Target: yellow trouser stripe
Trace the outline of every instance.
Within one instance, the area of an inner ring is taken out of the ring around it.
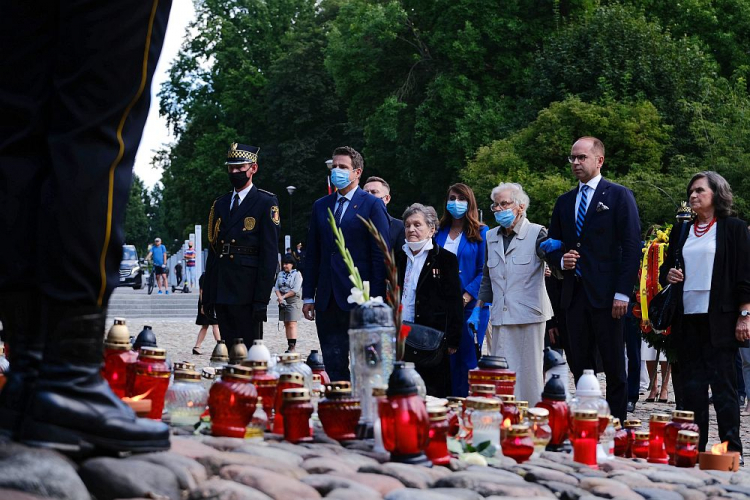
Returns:
[[[117,129],[117,137],[119,145],[119,151],[117,156],[110,167],[109,174],[107,219],[104,243],[100,259],[101,285],[97,304],[100,308],[103,304],[103,301],[106,289],[106,257],[111,238],[113,211],[114,176],[116,168],[121,161],[124,155],[125,146],[122,136],[124,125],[129,114],[136,103],[142,95],[146,85],[147,79],[148,58],[154,21],[159,0],[154,0],[149,20],[142,65],[142,72],[140,85],[136,94],[124,111]]]

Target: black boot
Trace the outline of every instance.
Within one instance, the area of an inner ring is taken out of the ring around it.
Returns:
[[[39,327],[39,294],[26,291],[17,292],[0,294],[0,318],[3,323],[3,340],[7,349],[10,368],[6,375],[6,382],[0,394],[0,435],[15,439],[37,378],[42,357],[43,341]]]
[[[80,455],[95,453],[148,452],[169,449],[169,429],[166,424],[136,417],[133,411],[114,394],[100,372],[102,363],[105,314],[99,308],[77,309],[55,306],[42,313],[43,329],[45,319],[49,319],[43,361],[36,387],[20,432],[20,440],[26,444],[56,449],[63,452]]]

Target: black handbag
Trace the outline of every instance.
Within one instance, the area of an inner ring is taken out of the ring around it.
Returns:
[[[675,284],[669,284],[653,297],[648,307],[648,313],[650,322],[654,330],[663,332],[667,330],[672,324],[682,300],[683,282]],[[680,269],[684,267],[681,261],[681,248],[677,248],[675,255],[675,268]],[[681,243],[683,235],[688,223],[686,222],[682,224],[679,238],[677,244]]]
[[[428,368],[436,366],[442,361],[445,349],[445,332],[434,328],[405,321],[402,323],[411,328],[405,342],[404,361],[415,363],[416,366],[421,367]]]

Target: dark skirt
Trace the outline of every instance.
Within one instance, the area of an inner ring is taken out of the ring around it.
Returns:
[[[451,396],[451,375],[450,356],[444,346],[445,351],[440,363],[433,367],[427,367],[416,366],[417,371],[423,379],[425,383],[428,395],[440,398]]]
[[[209,316],[202,314],[201,311],[202,304],[199,299],[198,306],[198,310],[195,324],[201,326],[215,325],[219,323],[216,317],[214,312]]]

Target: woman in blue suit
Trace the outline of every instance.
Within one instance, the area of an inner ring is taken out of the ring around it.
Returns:
[[[459,264],[459,275],[463,292],[464,319],[461,339],[458,351],[450,356],[452,385],[452,395],[466,398],[469,389],[468,378],[468,371],[478,365],[473,333],[469,329],[466,322],[472,312],[478,295],[485,258],[485,236],[489,228],[479,221],[477,202],[472,190],[466,184],[458,183],[449,187],[444,212],[439,225],[439,230],[435,238],[438,245],[457,256]],[[480,326],[476,336],[480,352],[489,319],[489,307],[486,303],[480,313]]]

